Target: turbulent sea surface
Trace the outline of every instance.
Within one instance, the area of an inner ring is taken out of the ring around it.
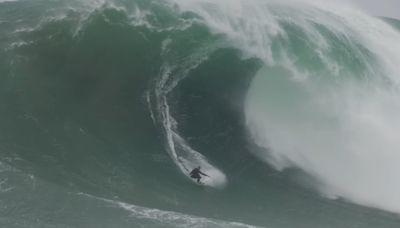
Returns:
[[[0,0],[0,227],[14,228],[79,227],[85,228],[114,227],[211,227],[324,228],[396,228],[400,226],[400,24],[398,20],[372,17],[353,7],[331,3],[315,3],[308,1],[222,0]],[[197,186],[188,176],[188,171],[199,165],[212,178],[204,178],[205,186]]]

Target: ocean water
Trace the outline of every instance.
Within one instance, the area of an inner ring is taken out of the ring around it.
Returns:
[[[392,228],[400,226],[400,165],[400,80],[398,69],[400,62],[400,22],[394,19],[372,17],[353,6],[307,1],[231,0],[0,0],[0,227],[14,228],[77,227],[235,227],[300,228]],[[211,177],[203,179],[204,186],[197,185],[188,176],[188,171],[198,166]]]

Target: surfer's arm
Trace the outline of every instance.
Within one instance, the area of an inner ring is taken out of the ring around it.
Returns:
[[[210,176],[200,171],[199,172],[199,173],[205,176],[209,177]]]

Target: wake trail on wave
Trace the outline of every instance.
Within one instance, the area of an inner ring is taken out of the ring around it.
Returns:
[[[210,163],[206,157],[191,147],[179,133],[178,126],[179,124],[172,115],[169,103],[169,96],[180,82],[189,75],[190,71],[194,69],[207,59],[207,58],[214,49],[209,47],[201,48],[188,56],[183,57],[175,62],[170,56],[168,45],[171,45],[171,40],[163,41],[163,51],[162,55],[166,59],[160,71],[158,79],[153,88],[153,93],[147,93],[147,100],[154,120],[154,113],[158,114],[158,120],[163,129],[165,137],[167,150],[175,164],[177,165],[182,173],[193,181],[189,176],[190,171],[196,167],[200,166],[203,171],[211,177],[203,178],[202,183],[208,186],[220,189],[224,188],[227,183],[226,175],[219,169]],[[151,105],[152,100],[156,105]]]
[[[157,91],[158,113],[160,113],[163,128],[166,136],[168,151],[173,160],[184,174],[189,177],[190,171],[197,166],[201,166],[203,171],[211,177],[203,178],[202,182],[206,185],[217,188],[222,188],[226,185],[227,181],[225,174],[209,162],[206,157],[199,152],[191,148],[187,142],[179,135],[177,127],[177,122],[171,115],[167,97],[169,92],[186,76],[187,72],[186,69],[183,77],[172,80],[172,86],[166,84],[170,78],[170,71],[168,70],[162,74],[163,80],[160,80],[161,84],[156,87]]]

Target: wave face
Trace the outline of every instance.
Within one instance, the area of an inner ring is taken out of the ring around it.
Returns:
[[[349,6],[334,4],[319,4],[306,1],[224,0],[78,0],[67,1],[46,0],[0,1],[0,196],[0,223],[2,227],[306,227],[384,227],[399,227],[400,200],[398,196],[400,185],[396,180],[400,159],[398,134],[400,127],[399,80],[397,67],[400,63],[400,21],[375,18]],[[188,176],[188,171],[197,166],[212,177],[203,179],[205,186],[196,186]]]

